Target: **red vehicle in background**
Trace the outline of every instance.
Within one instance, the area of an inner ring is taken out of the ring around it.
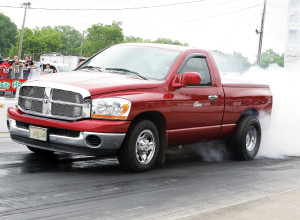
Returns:
[[[57,152],[68,152],[99,156],[112,155],[117,155],[121,166],[125,169],[138,172],[149,170],[155,162],[164,162],[165,152],[168,146],[194,143],[220,139],[227,140],[227,148],[231,156],[244,160],[250,160],[255,157],[259,149],[261,137],[261,126],[258,118],[262,112],[271,115],[272,101],[272,95],[268,85],[246,84],[222,84],[217,67],[211,54],[207,51],[178,46],[155,44],[122,44],[112,46],[96,54],[72,72],[61,74],[52,74],[33,80],[26,81],[17,92],[17,102],[15,107],[8,109],[8,126],[12,140],[25,145],[35,153],[43,154]]]

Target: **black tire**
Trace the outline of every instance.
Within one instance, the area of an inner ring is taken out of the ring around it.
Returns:
[[[261,126],[259,120],[254,116],[246,116],[244,117],[238,121],[235,131],[233,135],[228,141],[226,145],[227,145],[227,149],[230,156],[235,159],[244,160],[250,160],[254,159],[258,152],[260,146],[261,138]]]
[[[123,144],[118,153],[118,159],[121,167],[129,171],[138,172],[143,172],[149,170],[154,164],[157,158],[159,151],[159,135],[158,130],[154,123],[148,120],[143,120],[134,124],[130,129],[123,143]],[[144,146],[143,143],[147,143]]]
[[[41,155],[51,155],[55,152],[51,151],[42,149],[29,146],[27,146],[28,149],[36,154]]]

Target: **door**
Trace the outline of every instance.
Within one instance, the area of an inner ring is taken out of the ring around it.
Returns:
[[[172,97],[172,112],[170,116],[171,120],[171,130],[168,132],[170,144],[181,144],[205,141],[217,138],[220,130],[220,125],[222,120],[224,107],[223,92],[218,86],[213,87],[211,74],[205,57],[197,55],[189,57],[183,62],[183,66],[179,69],[179,73],[181,76],[186,72],[196,72],[200,74],[201,78],[200,84],[196,86],[191,86],[187,85],[186,87],[179,88],[174,91]]]

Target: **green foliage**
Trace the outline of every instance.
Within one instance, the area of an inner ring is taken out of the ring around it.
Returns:
[[[124,38],[123,31],[121,27],[122,22],[112,21],[114,22],[110,25],[105,25],[101,23],[95,24],[90,28],[88,28],[88,33],[85,39],[84,38],[83,52],[83,56],[90,56],[99,51],[111,45],[123,42]]]
[[[33,32],[32,30],[28,28],[24,28],[23,40],[22,45],[22,49],[21,58],[23,58],[24,54],[24,53],[26,50],[26,48],[30,48],[34,46]],[[21,30],[19,30],[19,34],[16,36],[17,40],[17,41],[16,45],[12,46],[10,50],[10,56],[12,57],[19,54],[18,53],[18,52],[20,40]],[[25,47],[25,51],[24,49]],[[27,53],[29,53],[28,51]]]
[[[32,48],[32,52],[38,53],[45,52],[50,52],[57,51],[62,47],[61,36],[60,38],[60,33],[49,26],[45,27],[40,28],[42,29],[36,28],[35,27],[33,37],[35,41],[35,47]]]
[[[54,27],[54,30],[58,31],[60,34],[61,39],[62,43],[62,46],[59,51],[55,51],[67,55],[69,55],[78,56],[80,52],[81,41],[82,39],[82,34],[77,30],[75,28],[68,25],[62,25]]]
[[[267,68],[270,64],[275,63],[282,67],[284,66],[284,55],[279,55],[279,54],[274,52],[272,49],[269,49],[262,53],[261,58],[261,67],[263,68]]]
[[[38,28],[31,29],[27,28],[24,29],[23,41],[22,46],[21,58],[24,58],[24,54],[33,56],[33,60],[38,60],[40,55],[43,53],[48,53],[52,52],[57,51],[62,47],[61,36],[60,38],[60,33],[49,26],[46,27]],[[17,43],[17,44],[11,48],[10,53],[11,56],[17,55],[17,51],[19,47],[19,39]]]
[[[156,40],[152,41],[148,39],[144,39],[139,37],[129,36],[130,37],[125,37],[124,43],[153,43],[166,44],[177,45],[188,46],[188,44],[186,43],[181,43],[181,42],[176,40],[174,41],[170,39],[164,38],[159,38]]]
[[[249,69],[251,66],[250,62],[249,62],[248,58],[244,57],[241,53],[234,52],[231,54],[226,54],[220,51],[216,50],[214,51],[212,51],[212,53],[217,64],[218,68],[220,72],[240,72],[242,73]]]
[[[188,46],[188,44],[186,43],[182,43],[176,40],[174,41],[170,40],[172,39],[163,38],[159,38],[156,40],[151,42],[153,43],[166,44],[177,45]]]
[[[147,39],[139,38],[141,37],[137,37],[130,35],[132,36],[129,36],[125,37],[124,43],[151,43],[151,40]]]
[[[7,56],[9,55],[9,51],[12,46],[16,44],[17,38],[15,37],[18,33],[16,24],[12,22],[10,18],[1,13],[0,14],[0,52],[2,55],[3,56]]]

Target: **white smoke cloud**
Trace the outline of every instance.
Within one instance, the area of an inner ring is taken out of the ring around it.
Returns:
[[[294,156],[300,156],[300,72],[291,72],[284,68],[279,67],[276,65],[271,65],[268,69],[264,70],[257,67],[253,67],[243,74],[239,76],[235,74],[234,78],[239,78],[256,83],[269,84],[273,95],[273,106],[270,126],[267,130],[263,130],[261,146],[257,156],[273,157]],[[264,122],[264,115],[260,118],[262,125]],[[228,79],[228,74],[224,76]]]

